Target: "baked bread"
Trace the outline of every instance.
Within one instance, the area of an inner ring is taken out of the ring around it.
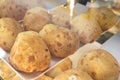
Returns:
[[[47,75],[53,78],[65,71],[72,68],[72,63],[70,59],[69,58],[65,58],[62,62],[58,63],[55,67],[54,65],[54,68],[53,68],[46,73],[46,75]]]
[[[70,22],[69,24],[70,20],[70,17],[71,19],[70,14],[70,10],[68,6],[60,5],[62,6],[59,6],[50,10],[49,12],[52,16],[52,20],[51,18],[53,24],[55,24],[62,27],[70,28]],[[73,18],[75,16],[75,12],[74,11]]]
[[[0,21],[0,47],[9,52],[11,49],[11,48],[13,45],[15,41],[16,37],[18,34],[19,33],[23,31],[23,29],[19,24],[18,22],[13,19],[9,18],[1,18]]]
[[[44,75],[43,75],[38,78],[34,80],[53,80],[51,77]]]
[[[91,77],[95,80],[118,80],[119,74],[119,70],[120,68],[118,63],[112,55],[106,51],[101,49],[92,49],[94,50],[87,51],[83,54],[86,54],[79,62],[78,66],[79,68],[84,70],[85,71],[90,74]]]
[[[27,11],[27,13],[26,13],[24,18],[24,22],[23,22],[26,30],[30,30],[34,31],[39,32],[43,27],[44,26],[49,23],[50,23],[50,16],[47,11],[47,10],[44,9],[39,7],[35,7],[37,8],[33,8]]]
[[[81,42],[83,43],[87,43],[91,42],[95,40],[101,35],[102,31],[99,25],[96,20],[92,18],[89,14],[85,13],[84,14],[80,14],[80,15],[72,19],[70,23],[71,23],[71,29],[76,32],[77,32]]]
[[[51,59],[49,50],[48,48],[42,39],[40,38],[38,33],[33,31],[26,31],[28,32],[23,32],[19,33],[13,46],[10,53],[9,60],[12,66],[16,69],[23,72],[30,73],[36,71],[43,71],[49,67],[50,63],[50,59]]]
[[[87,73],[79,69],[71,69],[69,70],[68,70],[55,77],[53,80],[93,80]]]
[[[3,78],[3,80],[22,80],[9,66],[2,60],[0,58],[0,66],[1,64],[0,69],[0,76],[1,78],[0,79]]]
[[[73,32],[66,28],[57,26],[58,25],[49,24],[45,26],[44,27],[39,33],[40,37],[41,36],[48,46],[49,49],[52,55],[56,56],[54,57],[58,57],[62,58],[72,54],[79,48],[79,40],[77,35]]]
[[[98,8],[90,8],[87,12],[88,14],[98,22],[103,31],[104,31],[114,26],[112,25],[116,25],[114,24],[116,23],[118,19],[117,15],[116,15],[109,9],[105,7],[102,7]]]
[[[5,17],[14,18],[16,20],[22,20],[24,16],[27,9],[25,7],[13,0],[0,0],[0,17]]]
[[[53,80],[51,77],[44,75],[43,75],[38,78],[34,80]]]

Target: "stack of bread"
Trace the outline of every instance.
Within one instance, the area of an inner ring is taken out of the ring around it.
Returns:
[[[50,53],[56,57],[62,57],[60,58],[66,57],[74,53],[79,47],[79,41],[77,36],[71,31],[65,28],[59,27],[55,25],[51,24],[48,24],[41,30],[39,34],[36,32],[32,31],[28,31],[19,33],[13,46],[10,52],[10,55],[9,59],[11,64],[12,64],[14,68],[20,71],[26,72],[30,73],[36,71],[43,71],[49,67],[50,65],[51,57]]]
[[[62,27],[58,25],[52,24],[48,24],[51,23],[51,16],[48,12],[48,11],[42,8],[39,7],[28,10],[26,13],[24,19],[22,17],[24,16],[18,16],[21,17],[23,20],[23,26],[22,26],[14,19],[9,17],[1,18],[0,21],[0,48],[1,46],[4,50],[9,52],[10,53],[9,60],[11,64],[16,70],[21,71],[26,73],[30,73],[38,71],[43,71],[50,67],[51,59],[51,55],[59,58],[63,58],[68,56],[74,53],[79,47],[79,39],[77,36],[77,34],[70,30],[64,27]]]
[[[93,16],[94,10],[90,9],[87,13],[81,14],[77,16],[70,21],[69,11],[69,7],[60,6],[57,8],[53,9],[48,12],[48,11],[44,9],[39,7],[28,10],[25,14],[25,18],[23,15],[18,15],[21,14],[18,9],[18,13],[17,14],[13,14],[3,11],[9,11],[5,9],[11,8],[9,9],[17,8],[19,8],[19,7],[19,6],[13,4],[12,7],[10,7],[6,8],[2,3],[4,0],[1,1],[0,2],[0,6],[2,13],[0,13],[0,17],[6,17],[0,19],[0,47],[4,49],[6,51],[10,52],[9,61],[10,63],[16,70],[27,73],[30,73],[38,71],[43,71],[50,67],[51,61],[51,56],[58,58],[64,58],[68,56],[73,54],[79,47],[80,43],[87,43],[92,42],[98,38],[101,35],[102,31],[108,29],[108,26],[113,27],[111,26],[115,23],[111,23],[110,19],[111,15],[115,18],[114,21],[115,22],[117,18],[114,14],[109,11],[109,15],[105,15],[102,13],[106,13],[107,10],[105,8],[101,8],[100,13]],[[88,80],[93,80],[93,79],[100,80],[96,78],[90,78],[94,76],[92,74],[83,69],[84,71],[77,69],[72,69],[72,65],[71,61],[68,59],[66,59],[66,62],[62,63],[49,72],[44,75],[43,77],[48,77],[55,78],[54,80],[59,80],[60,77],[62,79],[60,80],[65,80],[69,78],[71,80],[75,78]],[[16,20],[23,20],[23,27],[19,24]],[[112,80],[115,78],[111,79],[107,78],[109,74],[105,73],[108,74],[105,80]],[[100,16],[100,21],[96,16]],[[58,75],[63,72],[64,70],[65,72],[59,76]],[[109,65],[109,63],[105,63],[105,68],[107,64]],[[104,22],[103,19],[107,19]],[[110,66],[113,65],[111,62]],[[9,3],[9,0],[5,0],[5,1],[8,1]],[[21,7],[20,7],[20,11],[21,13]],[[26,9],[23,9],[23,13],[24,11]],[[114,74],[117,76],[117,73]],[[61,64],[65,64],[65,66],[63,65]],[[115,66],[115,70],[117,70],[116,68]],[[97,65],[99,64],[94,64]],[[114,75],[113,73],[112,76]]]

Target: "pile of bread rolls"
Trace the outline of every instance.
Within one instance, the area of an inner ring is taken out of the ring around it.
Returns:
[[[40,7],[36,7],[29,10],[25,13],[25,16],[17,14],[16,15],[12,14],[10,15],[12,16],[7,16],[9,12],[4,12],[5,11],[9,11],[5,8],[5,4],[4,0],[3,0],[1,1],[0,2],[0,8],[2,8],[0,15],[1,19],[0,20],[0,47],[4,49],[6,51],[10,53],[9,59],[10,63],[16,70],[27,73],[31,73],[37,71],[43,71],[50,67],[51,60],[51,56],[53,56],[59,58],[64,58],[68,56],[73,54],[79,47],[80,43],[87,43],[91,42],[95,40],[101,35],[102,31],[102,30],[106,30],[106,25],[108,30],[108,26],[111,27],[115,23],[111,23],[109,19],[110,19],[111,15],[115,18],[116,21],[117,17],[111,12],[106,8],[101,8],[99,14],[96,13],[95,16],[92,15],[96,9],[92,10],[90,10],[87,12],[74,17],[70,22],[70,18],[69,13],[70,11],[68,7],[63,6],[59,6],[56,8],[49,11],[46,10]],[[13,4],[8,8],[13,10],[19,10],[15,12],[21,11],[22,8],[16,5]],[[17,21],[15,20],[23,20],[23,26]],[[101,20],[98,19],[97,16],[101,16]],[[106,14],[106,10],[107,10],[110,12]],[[75,73],[79,75],[80,74],[76,71]],[[9,2],[9,0],[5,0],[7,2],[5,3]],[[80,73],[82,73],[86,75],[86,73],[82,72]],[[74,72],[72,69],[70,72]],[[4,13],[7,15],[3,16]],[[18,9],[16,8],[20,8],[20,10]],[[25,10],[24,8],[22,11]],[[1,3],[4,2],[4,4]]]
[[[72,65],[73,65],[71,60],[68,58],[64,59],[63,61],[59,63],[54,67],[47,72],[42,76],[41,76],[37,79],[35,80],[42,80],[43,77],[45,78],[43,80],[118,80],[120,72],[120,68],[119,64],[113,56],[108,52],[102,49],[93,49],[91,50],[85,51],[83,54],[85,55],[82,57],[80,57],[79,61],[76,62],[78,62],[78,66],[73,68]]]

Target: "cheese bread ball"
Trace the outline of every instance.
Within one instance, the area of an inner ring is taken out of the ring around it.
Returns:
[[[16,20],[15,20],[11,18],[1,18],[0,21],[0,47],[9,52],[11,49],[11,48],[13,45],[18,34],[19,33],[23,31],[23,29]]]
[[[99,8],[90,8],[87,12],[89,15],[97,21],[99,21],[97,22],[101,25],[100,26],[102,29],[104,31],[114,26],[112,25],[116,25],[114,24],[116,23],[118,19],[117,15],[116,15],[112,12],[113,11],[108,8],[102,7]]]
[[[27,11],[25,15],[23,23],[26,30],[30,30],[34,31],[39,32],[43,27],[44,26],[49,23],[50,23],[50,16],[47,11],[47,10],[44,9],[40,7],[37,7],[33,8]]]
[[[78,66],[79,68],[84,70],[85,71],[90,74],[91,77],[95,80],[118,80],[120,68],[118,63],[112,55],[106,51],[101,49],[92,49],[94,50],[87,51],[83,54],[86,54],[79,62]]]
[[[48,68],[50,64],[50,60],[51,58],[49,50],[44,41],[40,38],[38,33],[33,31],[28,31],[26,32],[22,32],[18,34],[20,35],[18,35],[14,44],[10,53],[9,60],[12,66],[16,69],[23,72],[30,73],[36,71],[43,71]]]
[[[78,33],[79,38],[82,43],[86,43],[93,42],[95,40],[101,35],[102,31],[100,27],[100,26],[96,20],[92,18],[89,14],[85,13],[84,14],[80,14],[80,15],[72,19],[70,23],[71,23],[71,28],[73,31]]]
[[[41,36],[48,46],[49,49],[52,55],[56,56],[54,57],[59,57],[61,58],[66,57],[74,53],[79,47],[79,40],[77,35],[73,32],[66,28],[57,26],[58,25],[49,24],[45,26],[44,27],[39,33],[40,37]]]

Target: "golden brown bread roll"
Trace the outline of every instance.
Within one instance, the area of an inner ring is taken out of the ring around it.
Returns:
[[[77,35],[73,32],[66,28],[62,27],[58,27],[57,25],[49,24],[45,26],[44,27],[39,33],[39,34],[44,40],[46,42],[51,53],[53,55],[57,57],[62,57],[60,58],[65,57],[74,53],[79,47],[79,40]]]
[[[59,6],[50,10],[49,12],[52,16],[52,23],[58,25],[62,27],[70,28],[70,22],[69,24],[70,18],[70,8],[67,6],[66,6],[63,5]],[[75,12],[74,11],[73,18],[75,16]]]
[[[72,63],[70,59],[69,58],[65,58],[62,62],[58,63],[55,67],[54,65],[54,68],[53,68],[46,73],[46,75],[47,75],[53,78],[65,71],[72,68]]]
[[[101,8],[90,8],[87,12],[90,16],[96,20],[97,20],[100,25],[100,27],[101,27],[103,31],[108,29],[114,26],[112,25],[115,25],[116,21],[117,23],[118,18],[110,9],[103,7],[99,7]]]
[[[4,50],[9,51],[11,50],[11,48],[13,45],[15,41],[16,37],[18,34],[18,33],[23,31],[23,30],[22,26],[21,28],[18,22],[13,19],[9,18],[1,18],[0,21],[0,48],[1,46]]]
[[[53,80],[51,77],[44,75],[43,75],[38,78],[34,80]]]
[[[22,20],[24,16],[27,9],[25,7],[18,3],[15,2],[17,1],[11,0],[0,0],[0,17],[6,17],[13,18],[17,20]]]
[[[88,15],[90,14],[85,13],[84,14],[80,14],[80,15],[72,19],[70,23],[71,23],[71,29],[76,32],[77,32],[81,42],[86,43],[87,43],[91,42],[95,40],[99,37],[102,32],[102,31],[99,25],[96,20],[95,20],[90,16]]]
[[[93,80],[87,73],[79,69],[71,69],[69,70],[68,70],[55,77],[53,80]]]
[[[42,39],[40,38],[38,33],[33,31],[29,31],[25,32],[18,33],[20,34],[18,35],[14,44],[11,50],[9,59],[12,66],[16,69],[20,71],[30,73],[36,71],[42,71],[48,68],[50,64],[50,59],[51,59],[49,50],[48,48]]]
[[[81,69],[82,69],[88,73],[89,73],[91,77],[95,80],[118,80],[119,74],[119,67],[120,69],[119,65],[113,56],[106,51],[101,49],[92,49],[94,50],[87,51],[83,54],[87,54],[79,61],[78,67]]]
[[[25,13],[24,21],[24,25],[26,30],[30,30],[34,31],[39,32],[43,27],[44,26],[49,23],[50,23],[50,16],[47,11],[47,10],[44,9],[39,7],[35,7],[37,8],[33,8],[27,11],[26,15]]]

